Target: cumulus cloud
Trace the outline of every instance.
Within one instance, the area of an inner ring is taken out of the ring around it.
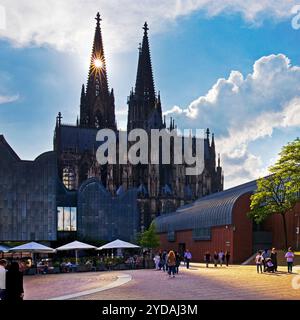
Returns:
[[[8,39],[17,46],[39,45],[47,45],[60,50],[75,50],[85,54],[87,38],[89,44],[94,27],[93,18],[98,10],[102,13],[103,20],[102,25],[105,30],[105,40],[110,43],[109,50],[116,52],[131,49],[140,39],[139,29],[146,19],[150,24],[152,33],[165,32],[169,24],[176,21],[179,17],[185,16],[200,10],[209,17],[224,14],[240,13],[248,23],[260,24],[267,17],[277,20],[285,19],[294,15],[290,10],[298,1],[262,0],[226,0],[145,0],[141,1],[137,0],[79,0],[75,1],[71,0],[28,0],[24,1],[14,0],[1,0],[0,4],[4,7],[6,15],[6,28],[0,29],[0,37]]]
[[[261,57],[253,64],[253,72],[244,77],[240,71],[232,71],[227,79],[219,79],[206,95],[200,97],[194,101],[185,109],[177,106],[167,112],[168,116],[173,116],[182,127],[189,128],[201,128],[210,127],[215,130],[218,150],[222,155],[227,187],[251,180],[267,174],[267,169],[260,156],[249,152],[249,144],[256,143],[272,135],[275,129],[296,128],[300,126],[300,67],[292,65],[290,60],[282,54]]]

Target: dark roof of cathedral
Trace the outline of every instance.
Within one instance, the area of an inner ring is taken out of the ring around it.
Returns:
[[[96,139],[97,132],[100,131],[96,128],[90,128],[80,127],[72,125],[63,125],[63,123],[60,127],[61,132],[60,133],[60,141],[62,150],[77,150],[77,152],[91,151],[95,151],[101,144],[101,142],[97,142]],[[204,145],[204,153],[205,159],[210,159],[210,153],[209,146],[206,139]]]
[[[84,128],[75,126],[65,125],[61,125],[60,128],[61,140],[60,138],[61,148],[64,150],[69,149],[76,150],[79,152],[83,152],[87,150],[90,151],[96,150],[97,146],[98,148],[101,143],[96,141],[96,136],[99,129],[93,128]]]
[[[170,232],[182,230],[189,230],[210,228],[214,226],[228,225],[232,224],[232,211],[235,203],[241,196],[248,193],[251,194],[257,189],[256,181],[252,181],[233,188],[204,197],[191,204],[178,208],[176,212],[161,215],[155,219],[156,228],[159,233]]]

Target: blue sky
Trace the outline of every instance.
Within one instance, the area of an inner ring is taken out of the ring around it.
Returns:
[[[137,47],[142,38],[143,21],[148,20],[150,29],[150,41],[156,88],[161,91],[163,110],[177,119],[181,126],[196,128],[210,127],[216,135],[218,151],[222,154],[226,187],[257,178],[267,172],[267,167],[274,162],[282,146],[299,135],[300,87],[300,72],[297,68],[300,64],[300,30],[294,30],[291,25],[291,1],[286,1],[286,14],[282,14],[274,0],[266,8],[262,7],[257,13],[255,8],[239,6],[232,0],[232,6],[226,7],[217,0],[212,8],[203,1],[173,1],[174,8],[161,1],[161,5],[152,12],[156,0],[146,1],[144,8],[139,5],[135,12],[122,15],[121,21],[116,21],[117,12],[105,2],[90,1],[80,17],[77,8],[69,7],[67,0],[63,6],[57,1],[28,1],[23,7],[14,0],[0,1],[6,13],[6,28],[0,28],[0,131],[22,159],[33,159],[44,151],[51,150],[56,115],[61,110],[65,123],[75,123],[79,108],[81,84],[86,82],[95,23],[93,19],[98,9],[103,13],[102,30],[108,68],[109,84],[115,89],[118,126],[124,127],[126,122],[127,96],[135,81],[138,54]],[[117,10],[128,8],[134,1],[121,0]],[[49,2],[52,3],[50,18],[44,15]],[[237,71],[234,77],[229,78],[232,71]],[[172,12],[167,15],[166,8]],[[30,22],[22,25],[21,21]]]

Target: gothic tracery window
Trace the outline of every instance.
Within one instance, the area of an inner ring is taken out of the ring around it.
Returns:
[[[72,190],[76,189],[75,188],[75,172],[73,168],[69,166],[68,166],[63,169],[63,183],[67,189]]]

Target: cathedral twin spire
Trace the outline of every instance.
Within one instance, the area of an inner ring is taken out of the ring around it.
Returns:
[[[151,59],[150,53],[150,49],[148,36],[148,32],[149,28],[146,22],[143,28],[144,32],[143,42],[139,49],[139,58],[137,76],[136,80],[135,93],[139,98],[144,98],[146,96],[150,103],[154,105],[155,101],[155,89],[153,75]]]
[[[148,34],[149,27],[146,21],[143,28],[144,32],[143,41],[139,48],[139,54],[137,74],[135,88],[130,94],[128,101],[129,110],[128,111],[128,119],[127,130],[129,131],[135,128],[141,128],[145,129],[154,128],[162,128],[163,124],[162,117],[160,94],[156,97],[151,58]]]
[[[80,126],[91,128],[108,128],[116,130],[114,95],[113,90],[109,91],[107,72],[101,28],[100,22],[102,21],[99,13],[97,13],[96,20],[96,27],[93,45],[90,65],[87,86],[82,86],[80,106]],[[146,22],[143,27],[144,33],[143,40],[139,50],[139,58],[135,90],[131,92],[128,103],[129,104],[128,119],[128,130],[135,128],[142,128],[146,129],[150,127],[160,128],[163,126],[162,121],[162,114],[160,96],[156,97],[153,75],[148,34],[148,25]]]
[[[114,95],[113,90],[109,91],[107,72],[101,29],[100,23],[101,21],[100,13],[97,13],[96,20],[97,21],[90,64],[87,86],[86,91],[84,85],[82,87],[80,111],[80,125],[84,127],[116,129]]]

